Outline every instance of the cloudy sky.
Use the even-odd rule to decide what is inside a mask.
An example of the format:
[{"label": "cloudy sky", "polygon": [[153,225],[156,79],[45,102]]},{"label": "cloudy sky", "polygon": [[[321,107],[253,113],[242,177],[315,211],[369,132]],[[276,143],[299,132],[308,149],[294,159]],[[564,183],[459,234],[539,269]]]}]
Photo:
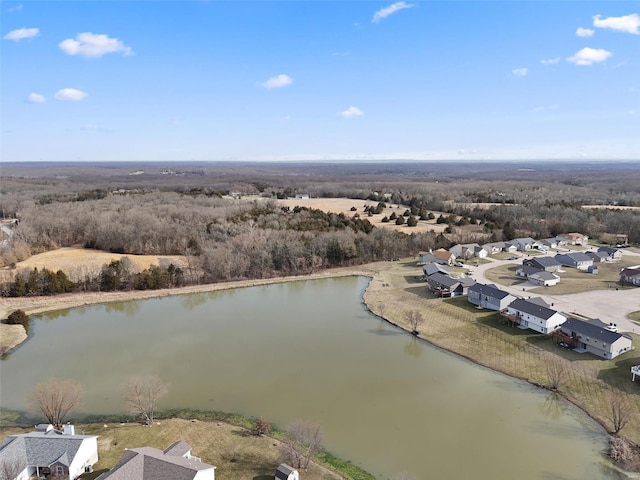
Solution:
[{"label": "cloudy sky", "polygon": [[419,1],[412,2],[340,1],[149,1],[29,1],[17,2],[1,1],[1,161],[152,160],[461,159],[640,158],[640,7],[632,1]]}]

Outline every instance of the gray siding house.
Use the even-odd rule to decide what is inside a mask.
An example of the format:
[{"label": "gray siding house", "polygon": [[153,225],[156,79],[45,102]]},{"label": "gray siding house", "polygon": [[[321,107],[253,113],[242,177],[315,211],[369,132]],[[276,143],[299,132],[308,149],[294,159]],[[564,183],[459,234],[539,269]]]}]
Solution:
[{"label": "gray siding house", "polygon": [[488,309],[499,311],[504,309],[512,302],[517,298],[505,291],[499,289],[496,285],[492,284],[485,285],[483,284],[477,283],[468,289],[468,301],[477,306]]},{"label": "gray siding house", "polygon": [[630,267],[623,269],[620,273],[620,284],[626,284],[640,286],[640,265],[636,266]]},{"label": "gray siding house", "polygon": [[558,271],[561,267],[561,263],[553,257],[546,256],[542,257],[536,257],[528,259],[523,260],[523,265],[529,266],[541,270],[552,272]]},{"label": "gray siding house", "polygon": [[562,254],[558,254],[554,257],[558,262],[565,266],[573,267],[582,270],[586,270],[593,265],[593,259],[584,253],[582,252],[573,252],[571,253]]},{"label": "gray siding house", "polygon": [[630,336],[611,331],[607,329],[607,325],[597,319],[586,321],[582,321],[574,318],[570,318],[560,326],[561,335],[557,335],[560,339],[567,341],[576,348],[578,352],[585,351],[606,359],[612,359],[623,353],[632,349],[632,340]]}]

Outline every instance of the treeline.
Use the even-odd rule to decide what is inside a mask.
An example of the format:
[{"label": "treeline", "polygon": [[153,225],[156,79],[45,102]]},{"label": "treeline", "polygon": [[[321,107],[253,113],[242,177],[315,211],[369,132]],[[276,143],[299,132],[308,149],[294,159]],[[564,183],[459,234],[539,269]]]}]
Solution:
[{"label": "treeline", "polygon": [[17,273],[12,281],[0,284],[0,296],[18,297],[45,295],[53,295],[72,292],[89,291],[147,290],[180,287],[185,284],[185,275],[182,269],[171,264],[165,269],[155,265],[138,273],[131,270],[127,257],[104,266],[98,275],[89,274],[75,282],[69,279],[68,275],[61,270],[54,272],[46,268],[39,270],[35,268],[30,271]]}]

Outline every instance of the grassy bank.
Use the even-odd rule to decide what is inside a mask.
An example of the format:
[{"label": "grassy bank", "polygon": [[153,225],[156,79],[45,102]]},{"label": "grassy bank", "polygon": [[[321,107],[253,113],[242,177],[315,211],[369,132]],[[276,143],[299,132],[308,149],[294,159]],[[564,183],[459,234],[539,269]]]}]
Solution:
[{"label": "grassy bank", "polygon": [[[550,337],[530,331],[504,325],[500,320],[500,316],[492,311],[478,310],[463,297],[448,299],[436,298],[429,292],[425,283],[418,280],[420,269],[414,262],[408,261],[379,267],[363,298],[372,312],[407,330],[411,331],[404,314],[413,310],[421,312],[426,321],[419,329],[420,337],[435,345],[463,356],[474,362],[538,385],[550,384],[548,366],[552,364],[562,364],[565,373],[559,391],[566,398],[583,409],[606,428],[611,430],[609,392],[620,391],[631,408],[632,419],[622,433],[636,443],[640,443],[640,422],[633,420],[640,417],[640,383],[631,381],[630,366],[640,364],[640,355],[636,349],[611,360],[603,360],[588,354],[581,354],[560,348],[552,342]],[[640,339],[636,336],[634,340],[635,346],[639,345]]]},{"label": "grassy bank", "polygon": [[[95,473],[87,478],[95,478],[115,465],[126,448],[148,446],[164,449],[173,442],[180,439],[184,440],[193,447],[192,453],[206,462],[216,466],[216,477],[229,480],[242,480],[273,476],[275,470],[280,463],[280,440],[284,433],[276,428],[271,436],[255,436],[251,432],[253,420],[237,414],[213,411],[176,410],[162,413],[153,426],[147,427],[137,423],[126,423],[110,421],[98,421],[76,424],[76,434],[98,435],[99,462],[95,466]],[[321,452],[315,462],[302,474],[305,479],[316,480],[358,479],[375,480],[374,476],[354,465],[327,452]],[[0,438],[4,439],[7,435],[32,431],[32,427],[5,427],[0,427]],[[14,419],[21,415],[14,412]],[[104,417],[109,420],[114,417]]]}]

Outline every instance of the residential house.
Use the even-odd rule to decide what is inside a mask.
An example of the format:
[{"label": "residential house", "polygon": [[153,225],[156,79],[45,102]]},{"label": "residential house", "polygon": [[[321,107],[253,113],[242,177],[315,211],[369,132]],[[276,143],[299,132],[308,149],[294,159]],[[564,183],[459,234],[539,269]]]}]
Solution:
[{"label": "residential house", "polygon": [[488,251],[475,242],[470,244],[458,244],[450,248],[449,251],[457,257],[467,260],[474,257],[479,258],[484,258],[488,255]]},{"label": "residential house", "polygon": [[507,243],[515,246],[518,251],[523,251],[531,250],[537,247],[541,246],[541,244],[535,240],[529,237],[522,237],[524,238],[519,238],[511,240]]},{"label": "residential house", "polygon": [[423,272],[426,278],[427,277],[435,273],[441,273],[445,275],[450,275],[450,270],[443,266],[439,264],[435,263],[429,263],[423,266]]},{"label": "residential house", "polygon": [[585,253],[593,260],[594,264],[599,263],[601,263],[609,260],[609,255],[605,252],[601,252],[599,251],[595,252],[589,251]]},{"label": "residential house", "polygon": [[566,321],[566,317],[558,312],[535,302],[530,301],[526,299],[516,299],[507,307],[506,311],[500,312],[507,318],[519,324],[521,328],[528,328],[541,333],[548,334],[557,329],[560,325]]},{"label": "residential house", "polygon": [[608,247],[599,247],[598,249],[598,253],[602,252],[608,255],[608,260],[612,261],[616,261],[621,259],[622,257],[622,251],[616,248]]},{"label": "residential house", "polygon": [[588,236],[576,232],[571,233],[567,233],[558,236],[567,240],[567,244],[574,245],[586,245],[588,241]]},{"label": "residential house", "polygon": [[431,291],[437,295],[443,297],[452,297],[466,294],[468,290],[475,282],[473,279],[467,278],[455,278],[439,273],[435,273],[429,276],[428,276],[426,280]]},{"label": "residential house", "polygon": [[468,289],[468,301],[473,304],[483,308],[499,311],[505,309],[516,297],[500,289],[494,284],[485,285],[485,284],[476,283]]},{"label": "residential house", "polygon": [[555,336],[575,347],[576,351],[581,352],[589,352],[600,357],[608,359],[614,358],[623,353],[632,349],[632,339],[629,335],[617,333],[606,328],[606,324],[597,319],[586,321],[579,320],[575,318],[569,318],[561,325],[560,330]]},{"label": "residential house", "polygon": [[620,273],[620,284],[628,284],[638,286],[640,286],[640,265],[634,266],[623,269]]},{"label": "residential house", "polygon": [[543,271],[538,268],[527,265],[521,265],[516,271],[516,277],[521,278],[528,279],[529,275],[532,275],[539,272]]},{"label": "residential house", "polygon": [[494,242],[488,243],[481,246],[487,251],[489,255],[498,253],[503,252],[514,253],[517,251],[517,247],[507,242]]},{"label": "residential house", "polygon": [[593,259],[589,256],[582,252],[569,252],[571,253],[557,254],[554,258],[561,264],[565,266],[573,267],[582,270],[586,270],[593,265]]},{"label": "residential house", "polygon": [[418,256],[417,264],[420,265],[425,265],[433,263],[436,263],[438,259],[431,253],[420,252]]},{"label": "residential house", "polygon": [[97,436],[93,435],[75,435],[74,425],[66,425],[63,432],[54,429],[51,424],[41,424],[36,426],[36,430],[28,433],[8,436],[0,446],[0,465],[6,462],[16,462],[21,471],[10,480],[25,480],[33,477],[44,478],[44,477],[69,480],[74,480],[87,471],[92,471],[92,467],[98,461]]},{"label": "residential house", "polygon": [[445,249],[441,248],[431,252],[434,257],[436,257],[436,263],[442,264],[451,265],[455,262],[455,258],[456,258],[454,254]]},{"label": "residential house", "polygon": [[290,466],[286,464],[282,463],[277,467],[275,474],[275,480],[299,480],[299,475],[297,470]]},{"label": "residential house", "polygon": [[307,193],[296,193],[295,195],[295,199],[310,199],[310,195]]},{"label": "residential house", "polygon": [[535,257],[528,259],[523,260],[523,265],[529,266],[541,270],[552,272],[558,271],[561,267],[561,263],[553,257],[546,256],[542,257]]},{"label": "residential house", "polygon": [[552,272],[541,270],[531,274],[527,277],[528,281],[536,285],[543,286],[547,287],[556,285],[560,281],[560,277],[556,274]]},{"label": "residential house", "polygon": [[97,480],[215,480],[215,466],[202,462],[200,458],[191,455],[191,448],[185,441],[178,441],[167,447],[164,451],[150,447],[145,447],[126,449],[118,463],[109,471],[99,476]]}]

